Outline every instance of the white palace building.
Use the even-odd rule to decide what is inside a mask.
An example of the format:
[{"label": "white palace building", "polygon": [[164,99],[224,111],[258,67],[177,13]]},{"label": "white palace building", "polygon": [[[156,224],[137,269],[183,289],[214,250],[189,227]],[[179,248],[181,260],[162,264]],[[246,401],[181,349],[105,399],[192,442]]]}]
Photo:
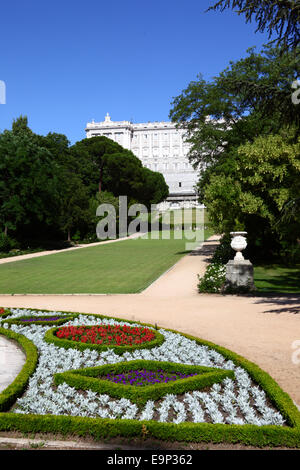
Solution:
[{"label": "white palace building", "polygon": [[143,166],[155,171],[162,173],[169,188],[169,197],[158,207],[162,210],[171,208],[188,207],[194,207],[198,206],[197,197],[195,187],[197,180],[197,171],[193,169],[187,157],[189,146],[184,140],[184,131],[181,129],[177,129],[175,123],[163,122],[133,123],[129,121],[112,121],[108,113],[103,122],[88,122],[85,130],[87,138],[98,136],[104,136],[117,142],[123,147],[132,151],[142,162]]}]

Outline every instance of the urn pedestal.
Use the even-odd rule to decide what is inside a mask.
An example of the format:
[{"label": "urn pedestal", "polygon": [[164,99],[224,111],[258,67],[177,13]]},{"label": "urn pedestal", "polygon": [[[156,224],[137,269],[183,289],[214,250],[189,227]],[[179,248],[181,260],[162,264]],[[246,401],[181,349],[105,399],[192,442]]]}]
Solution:
[{"label": "urn pedestal", "polygon": [[226,280],[224,288],[225,291],[240,292],[250,292],[255,290],[254,277],[253,265],[249,260],[245,260],[241,252],[247,247],[247,244],[245,236],[248,232],[231,232],[232,237],[231,247],[237,252],[234,259],[229,261],[226,266]]}]

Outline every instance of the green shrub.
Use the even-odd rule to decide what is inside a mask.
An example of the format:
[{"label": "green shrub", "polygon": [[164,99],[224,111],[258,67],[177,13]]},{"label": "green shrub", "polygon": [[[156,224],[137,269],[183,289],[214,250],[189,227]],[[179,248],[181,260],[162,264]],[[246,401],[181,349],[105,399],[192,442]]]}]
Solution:
[{"label": "green shrub", "polygon": [[225,234],[220,240],[220,242],[216,249],[212,258],[212,263],[223,264],[223,265],[228,263],[227,262],[231,259],[233,259],[235,253],[233,249],[232,249],[230,245],[231,241],[231,237],[229,234]]},{"label": "green shrub", "polygon": [[216,263],[211,263],[207,268],[205,273],[203,277],[198,276],[199,281],[198,286],[198,291],[201,293],[220,293],[225,282],[226,269],[224,265]]},{"label": "green shrub", "polygon": [[18,248],[18,245],[16,241],[3,233],[0,233],[0,252],[2,252],[6,253],[13,249]]},{"label": "green shrub", "polygon": [[[149,400],[156,400],[169,393],[181,394],[187,391],[198,390],[220,382],[227,377],[234,378],[234,372],[231,370],[224,370],[216,368],[147,360],[135,360],[131,361],[83,369],[71,370],[61,373],[56,373],[54,377],[54,381],[56,385],[66,383],[75,388],[81,390],[91,390],[100,394],[107,394],[112,397],[121,398],[125,397],[137,404],[143,405]],[[133,369],[163,370],[167,372],[172,372],[175,368],[176,371],[188,374],[197,373],[198,375],[168,383],[161,383],[144,387],[137,387],[111,382],[100,378],[108,374],[119,374],[128,372]]]},{"label": "green shrub", "polygon": [[2,412],[7,411],[14,403],[18,397],[20,397],[24,391],[31,376],[35,370],[37,364],[38,358],[38,352],[37,348],[31,340],[22,335],[6,329],[0,327],[0,335],[5,336],[10,339],[17,342],[24,352],[26,356],[26,361],[21,371],[13,382],[5,389],[0,393],[0,417]]}]

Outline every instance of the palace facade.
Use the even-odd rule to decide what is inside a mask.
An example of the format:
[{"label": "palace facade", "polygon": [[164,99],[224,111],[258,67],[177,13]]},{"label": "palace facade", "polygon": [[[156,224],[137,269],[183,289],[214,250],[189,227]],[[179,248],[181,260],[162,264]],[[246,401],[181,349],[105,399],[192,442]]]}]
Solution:
[{"label": "palace facade", "polygon": [[181,129],[177,129],[175,123],[163,122],[133,123],[129,121],[112,121],[108,113],[107,114],[104,121],[87,123],[85,131],[87,138],[98,136],[104,136],[117,142],[123,147],[132,151],[142,162],[143,166],[155,171],[162,173],[169,188],[169,197],[160,205],[160,209],[164,209],[180,207],[193,207],[198,206],[195,186],[197,182],[197,171],[193,169],[187,157],[189,146],[184,139],[184,131]]}]

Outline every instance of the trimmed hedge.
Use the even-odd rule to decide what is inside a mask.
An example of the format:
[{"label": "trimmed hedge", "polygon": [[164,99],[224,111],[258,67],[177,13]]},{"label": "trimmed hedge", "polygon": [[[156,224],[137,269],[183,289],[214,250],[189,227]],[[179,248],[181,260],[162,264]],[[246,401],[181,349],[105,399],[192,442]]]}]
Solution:
[{"label": "trimmed hedge", "polygon": [[[4,312],[0,312],[0,319],[3,318],[5,318],[11,314],[10,309],[6,309],[4,308]],[[3,310],[3,308],[0,307],[0,310]]]},{"label": "trimmed hedge", "polygon": [[[126,352],[133,351],[139,349],[149,349],[160,346],[164,341],[164,336],[154,329],[153,332],[155,335],[155,339],[151,341],[136,345],[121,346],[109,345],[96,344],[76,342],[75,341],[57,337],[56,334],[59,328],[52,328],[45,333],[44,340],[49,343],[52,343],[59,347],[77,349],[83,351],[86,349],[91,349],[96,350],[101,352],[113,349],[115,354],[120,355]],[[80,325],[75,325],[79,328],[80,328]]]},{"label": "trimmed hedge", "polygon": [[118,437],[144,437],[147,431],[147,438],[154,438],[164,441],[173,441],[219,443],[241,443],[257,447],[272,446],[300,448],[300,433],[299,428],[295,429],[277,426],[235,425],[203,423],[182,423],[178,424],[153,421],[145,421],[118,419],[114,420],[108,419],[76,417],[68,416],[20,414],[12,413],[0,413],[0,431],[19,431],[25,433],[56,433],[64,435],[76,435],[82,437],[91,437],[97,440]]},{"label": "trimmed hedge", "polygon": [[[121,398],[125,397],[135,403],[141,405],[145,404],[148,400],[156,400],[169,393],[177,394],[181,394],[187,391],[202,389],[211,386],[215,383],[219,383],[227,377],[234,378],[234,372],[230,370],[225,370],[200,366],[196,366],[167,362],[144,360],[137,360],[120,363],[110,364],[102,366],[73,370],[55,374],[54,379],[55,384],[58,385],[65,382],[76,389],[89,390],[102,394],[107,394],[112,397]],[[175,368],[177,372],[187,373],[198,373],[199,375],[183,379],[179,379],[174,382],[168,383],[161,383],[139,387],[129,385],[117,384],[107,380],[102,380],[98,377],[110,373],[116,374],[129,371],[133,369],[136,370],[142,369],[157,370],[161,369],[167,372],[172,372]]]},{"label": "trimmed hedge", "polygon": [[[134,420],[89,418],[66,416],[21,414],[13,413],[0,413],[0,431],[10,431],[56,433],[67,435],[72,434],[100,439],[118,437],[145,437],[145,430],[148,437],[168,441],[202,442],[219,443],[241,443],[258,447],[273,446],[300,448],[300,413],[291,399],[268,374],[253,363],[231,351],[207,341],[173,330],[164,328],[165,330],[182,335],[200,345],[204,345],[217,351],[236,365],[244,368],[255,382],[263,388],[269,398],[287,421],[288,426],[268,426],[216,424],[204,423],[182,423],[178,424],[153,421],[142,421]],[[8,330],[0,328],[0,334],[4,334],[19,341],[22,337],[26,348],[27,362],[15,381],[0,395],[2,404],[1,411],[7,410],[24,390],[29,377],[36,367],[37,359],[37,353],[36,349],[29,340]],[[146,326],[153,326],[148,324],[113,317],[114,320]],[[112,318],[108,316],[89,314],[80,314],[100,318]],[[59,311],[63,313],[72,313]]]},{"label": "trimmed hedge", "polygon": [[33,342],[28,339],[24,336],[16,333],[10,330],[5,329],[0,327],[0,335],[6,336],[7,338],[17,342],[19,344],[26,356],[26,361],[21,371],[16,378],[5,390],[0,393],[0,411],[6,411],[13,405],[17,398],[21,396],[25,389],[27,385],[29,379],[35,370],[38,360],[38,351],[36,347]]}]

